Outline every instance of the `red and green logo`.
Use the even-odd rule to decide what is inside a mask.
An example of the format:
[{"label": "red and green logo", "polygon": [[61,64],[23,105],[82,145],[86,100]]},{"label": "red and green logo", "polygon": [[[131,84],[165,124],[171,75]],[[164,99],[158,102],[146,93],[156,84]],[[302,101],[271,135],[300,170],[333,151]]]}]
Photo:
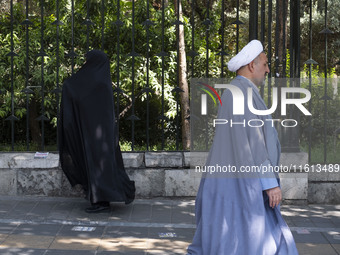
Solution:
[{"label": "red and green logo", "polygon": [[219,101],[221,106],[222,106],[222,102],[220,96],[215,89],[211,86],[207,84],[200,82],[198,83],[204,87],[199,88],[206,93],[206,94],[201,94],[201,103],[202,101],[201,108],[201,114],[203,115],[207,115],[207,94],[212,98],[213,102],[214,102],[215,106],[217,106],[217,102],[214,95],[216,95],[216,96]]}]

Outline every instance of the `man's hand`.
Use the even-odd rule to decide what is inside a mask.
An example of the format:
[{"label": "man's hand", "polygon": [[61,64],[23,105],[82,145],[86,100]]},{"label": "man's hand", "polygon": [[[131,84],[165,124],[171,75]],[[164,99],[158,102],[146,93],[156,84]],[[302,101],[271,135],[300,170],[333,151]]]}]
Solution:
[{"label": "man's hand", "polygon": [[269,206],[272,208],[279,205],[282,199],[282,193],[280,187],[276,187],[274,188],[270,188],[272,189],[265,190],[269,198]]}]

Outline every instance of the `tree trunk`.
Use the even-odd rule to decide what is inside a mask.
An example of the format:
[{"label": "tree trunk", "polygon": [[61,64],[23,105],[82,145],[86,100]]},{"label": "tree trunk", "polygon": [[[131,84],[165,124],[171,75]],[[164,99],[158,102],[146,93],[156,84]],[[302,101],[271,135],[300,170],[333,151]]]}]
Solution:
[{"label": "tree trunk", "polygon": [[[288,0],[278,0],[276,8],[277,8],[276,27],[275,42],[276,46],[275,53],[275,67],[274,76],[277,78],[285,78],[286,59],[287,39],[287,20],[288,4]],[[281,106],[281,87],[286,87],[283,80],[277,80],[275,85],[279,88],[278,93],[278,107],[274,115],[275,118],[280,118]],[[280,128],[280,126],[277,127]]]},{"label": "tree trunk", "polygon": [[39,121],[35,120],[38,118],[38,107],[37,102],[34,97],[31,98],[29,109],[29,123],[30,131],[33,143],[38,145],[39,148],[41,145],[41,132],[39,124]]},{"label": "tree trunk", "polygon": [[278,71],[279,77],[284,77],[285,70],[284,69],[285,66],[284,61],[286,61],[287,38],[287,20],[288,4],[289,4],[287,0],[278,0],[277,2],[278,14],[277,24],[278,28],[278,34],[276,35],[278,42],[278,59],[279,67]]},{"label": "tree trunk", "polygon": [[[189,90],[187,78],[187,67],[185,47],[184,32],[183,24],[178,26],[179,30],[179,39],[178,37],[179,45],[179,64],[178,68],[179,74],[179,88],[183,90],[180,94],[181,117],[182,129],[182,140],[183,150],[190,150],[190,125],[189,121],[190,111],[189,94]],[[177,11],[178,6],[177,1],[179,0],[174,0],[175,8],[177,13],[179,11],[179,20],[183,20],[182,15],[182,9],[181,0],[179,3],[179,9]]]}]

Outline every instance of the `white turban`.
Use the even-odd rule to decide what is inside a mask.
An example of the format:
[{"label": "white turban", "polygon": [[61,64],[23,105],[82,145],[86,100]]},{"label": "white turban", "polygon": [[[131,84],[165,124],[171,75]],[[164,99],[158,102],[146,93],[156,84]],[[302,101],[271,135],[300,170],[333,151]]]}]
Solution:
[{"label": "white turban", "polygon": [[253,40],[247,44],[241,51],[228,62],[228,69],[233,72],[235,72],[242,67],[248,64],[252,61],[262,52],[263,52],[263,48],[262,43],[258,40]]}]

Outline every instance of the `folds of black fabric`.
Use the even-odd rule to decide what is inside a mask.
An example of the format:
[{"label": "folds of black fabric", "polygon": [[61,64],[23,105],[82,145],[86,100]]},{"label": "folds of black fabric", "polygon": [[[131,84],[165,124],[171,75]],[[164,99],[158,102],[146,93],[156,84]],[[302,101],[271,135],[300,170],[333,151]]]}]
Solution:
[{"label": "folds of black fabric", "polygon": [[135,193],[135,188],[134,181],[131,181],[125,171],[117,135],[117,126],[115,121],[113,95],[112,85],[111,81],[109,60],[105,53],[98,50],[93,50],[86,54],[86,62],[79,71],[64,82],[62,92],[62,97],[60,111],[58,140],[61,166],[64,172],[72,186],[79,184],[83,186],[86,196],[93,204],[102,201],[121,201],[128,203],[133,201]]}]

